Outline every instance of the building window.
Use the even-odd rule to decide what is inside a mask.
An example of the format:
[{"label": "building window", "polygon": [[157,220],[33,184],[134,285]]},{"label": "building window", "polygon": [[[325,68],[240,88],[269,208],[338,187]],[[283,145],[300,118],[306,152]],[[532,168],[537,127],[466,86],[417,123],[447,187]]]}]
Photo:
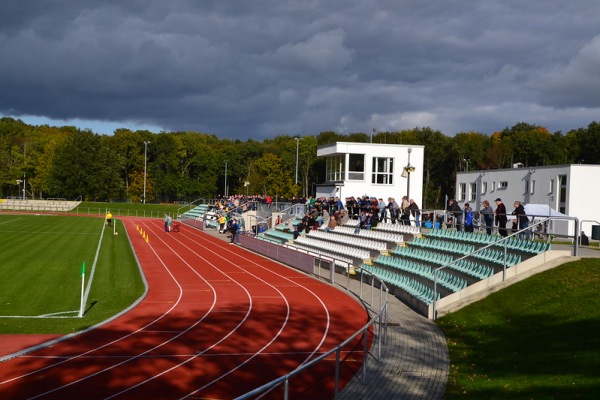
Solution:
[{"label": "building window", "polygon": [[554,179],[551,179],[550,182],[549,190],[549,194],[553,194],[554,192]]},{"label": "building window", "polygon": [[562,213],[566,213],[566,208],[567,186],[567,175],[560,175],[558,176],[559,188],[559,211]]},{"label": "building window", "polygon": [[335,156],[327,157],[326,162],[326,181],[330,182],[335,181],[341,181],[345,180],[345,156],[341,155],[337,155]]},{"label": "building window", "polygon": [[526,193],[526,195],[529,191],[529,180],[525,180],[524,183],[525,187],[524,188],[524,193]]},{"label": "building window", "polygon": [[466,192],[466,183],[460,183],[459,186],[459,190],[458,199],[459,201],[463,201],[465,200]]},{"label": "building window", "polygon": [[372,184],[382,184],[393,185],[393,158],[385,158],[373,157],[372,162]]},{"label": "building window", "polygon": [[482,188],[481,193],[483,194],[487,193],[487,182],[482,182]]},{"label": "building window", "polygon": [[492,183],[492,192],[495,191],[496,187],[496,183],[494,180]]},{"label": "building window", "polygon": [[472,201],[476,200],[477,192],[477,185],[474,181],[473,183],[470,183],[470,201]]},{"label": "building window", "polygon": [[500,181],[498,187],[500,189],[506,189],[508,186],[508,181]]},{"label": "building window", "polygon": [[365,164],[364,160],[365,158],[364,154],[349,154],[348,180],[357,180],[364,181],[364,174]]},{"label": "building window", "polygon": [[536,182],[535,180],[531,180],[530,185],[530,194],[534,194],[535,190],[535,182]]}]

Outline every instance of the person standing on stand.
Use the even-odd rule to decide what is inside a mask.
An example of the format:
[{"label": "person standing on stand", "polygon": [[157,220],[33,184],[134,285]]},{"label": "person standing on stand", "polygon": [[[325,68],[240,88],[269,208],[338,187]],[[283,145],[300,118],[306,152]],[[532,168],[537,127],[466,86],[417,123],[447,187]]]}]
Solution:
[{"label": "person standing on stand", "polygon": [[495,221],[498,226],[498,231],[501,236],[506,237],[508,234],[506,226],[508,220],[506,214],[506,208],[502,201],[500,197],[495,200],[497,207],[494,213],[495,215]]},{"label": "person standing on stand", "polygon": [[[511,213],[516,216],[518,223],[518,231],[529,227],[529,220],[526,214],[524,207],[521,202],[515,200],[514,204],[515,210]],[[528,229],[518,234],[519,238],[522,239],[524,233],[526,240],[531,240],[531,231]]]},{"label": "person standing on stand", "polygon": [[474,231],[473,222],[473,213],[472,209],[469,204],[470,203],[465,203],[463,208],[464,216],[464,231],[472,233]]},{"label": "person standing on stand", "polygon": [[390,213],[391,222],[392,224],[396,224],[396,222],[399,216],[399,207],[394,198],[389,197],[388,200],[387,208],[389,209]]},{"label": "person standing on stand", "polygon": [[487,236],[492,234],[493,224],[493,210],[490,205],[490,203],[486,200],[484,200],[482,204],[483,208],[480,212],[480,215],[482,215],[486,228],[486,232]]},{"label": "person standing on stand", "polygon": [[408,209],[409,209],[412,216],[415,220],[416,226],[419,227],[421,226],[420,221],[421,212],[420,211],[418,206],[414,201],[413,199],[410,199]]},{"label": "person standing on stand", "polygon": [[462,211],[459,205],[455,201],[452,197],[448,202],[448,206],[447,209],[450,215],[449,215],[452,219],[452,223],[455,227],[457,231],[462,231]]},{"label": "person standing on stand", "polygon": [[378,202],[378,206],[380,211],[379,221],[387,223],[387,205],[383,199],[384,198],[379,198]]},{"label": "person standing on stand", "polygon": [[405,225],[410,225],[410,213],[409,206],[410,204],[406,195],[402,197],[401,206],[401,216],[402,224]]}]

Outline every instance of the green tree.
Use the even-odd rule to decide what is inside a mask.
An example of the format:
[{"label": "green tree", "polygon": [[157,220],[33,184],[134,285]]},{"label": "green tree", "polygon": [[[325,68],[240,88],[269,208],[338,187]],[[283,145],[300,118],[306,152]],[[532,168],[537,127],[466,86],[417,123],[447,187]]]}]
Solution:
[{"label": "green tree", "polygon": [[270,153],[265,153],[262,157],[256,160],[252,165],[251,175],[255,175],[257,179],[262,179],[262,194],[268,194],[273,196],[278,199],[284,197],[290,197],[294,195],[295,185],[290,173],[283,168],[282,160],[277,155]]},{"label": "green tree", "polygon": [[465,133],[457,133],[451,140],[451,153],[450,155],[455,166],[455,170],[462,171],[466,170],[468,168],[472,170],[477,169],[485,169],[486,165],[485,158],[486,153],[491,147],[491,141],[489,136],[476,132],[469,132]]},{"label": "green tree", "polygon": [[579,155],[577,160],[572,160],[575,162],[579,162],[589,164],[600,164],[600,123],[596,122],[592,122],[585,128],[578,129],[575,134],[579,149]]},{"label": "green tree", "polygon": [[124,193],[123,186],[119,177],[118,169],[108,148],[103,146],[100,136],[95,134],[88,130],[79,130],[69,135],[62,143],[57,146],[54,159],[49,177],[51,193],[57,197],[65,197],[73,199],[83,195],[85,199],[98,200],[121,199]]},{"label": "green tree", "polygon": [[309,195],[314,194],[312,186],[313,182],[318,182],[318,171],[317,164],[319,160],[317,156],[317,141],[315,137],[311,136],[306,136],[299,139],[299,180],[302,191],[301,195],[307,198]]},{"label": "green tree", "polygon": [[504,166],[509,167],[518,162],[528,166],[546,165],[546,161],[551,150],[551,133],[545,128],[530,124],[520,122],[510,128],[505,128],[500,134],[500,140],[508,144],[511,156],[509,165]]}]

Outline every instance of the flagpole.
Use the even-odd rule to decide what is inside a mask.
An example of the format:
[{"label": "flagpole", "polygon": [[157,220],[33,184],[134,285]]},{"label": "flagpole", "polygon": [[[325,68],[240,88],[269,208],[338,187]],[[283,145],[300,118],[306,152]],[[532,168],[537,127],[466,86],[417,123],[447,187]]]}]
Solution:
[{"label": "flagpole", "polygon": [[84,296],[85,276],[85,261],[83,261],[81,269],[81,280],[82,278],[81,292],[80,309],[78,317],[82,317],[83,315],[85,303],[84,305]]}]

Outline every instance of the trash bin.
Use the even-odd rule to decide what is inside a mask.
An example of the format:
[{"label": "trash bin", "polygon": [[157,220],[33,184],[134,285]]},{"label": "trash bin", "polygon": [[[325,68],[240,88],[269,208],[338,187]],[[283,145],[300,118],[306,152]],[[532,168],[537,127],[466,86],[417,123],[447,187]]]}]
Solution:
[{"label": "trash bin", "polygon": [[594,240],[600,240],[600,225],[592,225],[592,229],[591,238]]}]

